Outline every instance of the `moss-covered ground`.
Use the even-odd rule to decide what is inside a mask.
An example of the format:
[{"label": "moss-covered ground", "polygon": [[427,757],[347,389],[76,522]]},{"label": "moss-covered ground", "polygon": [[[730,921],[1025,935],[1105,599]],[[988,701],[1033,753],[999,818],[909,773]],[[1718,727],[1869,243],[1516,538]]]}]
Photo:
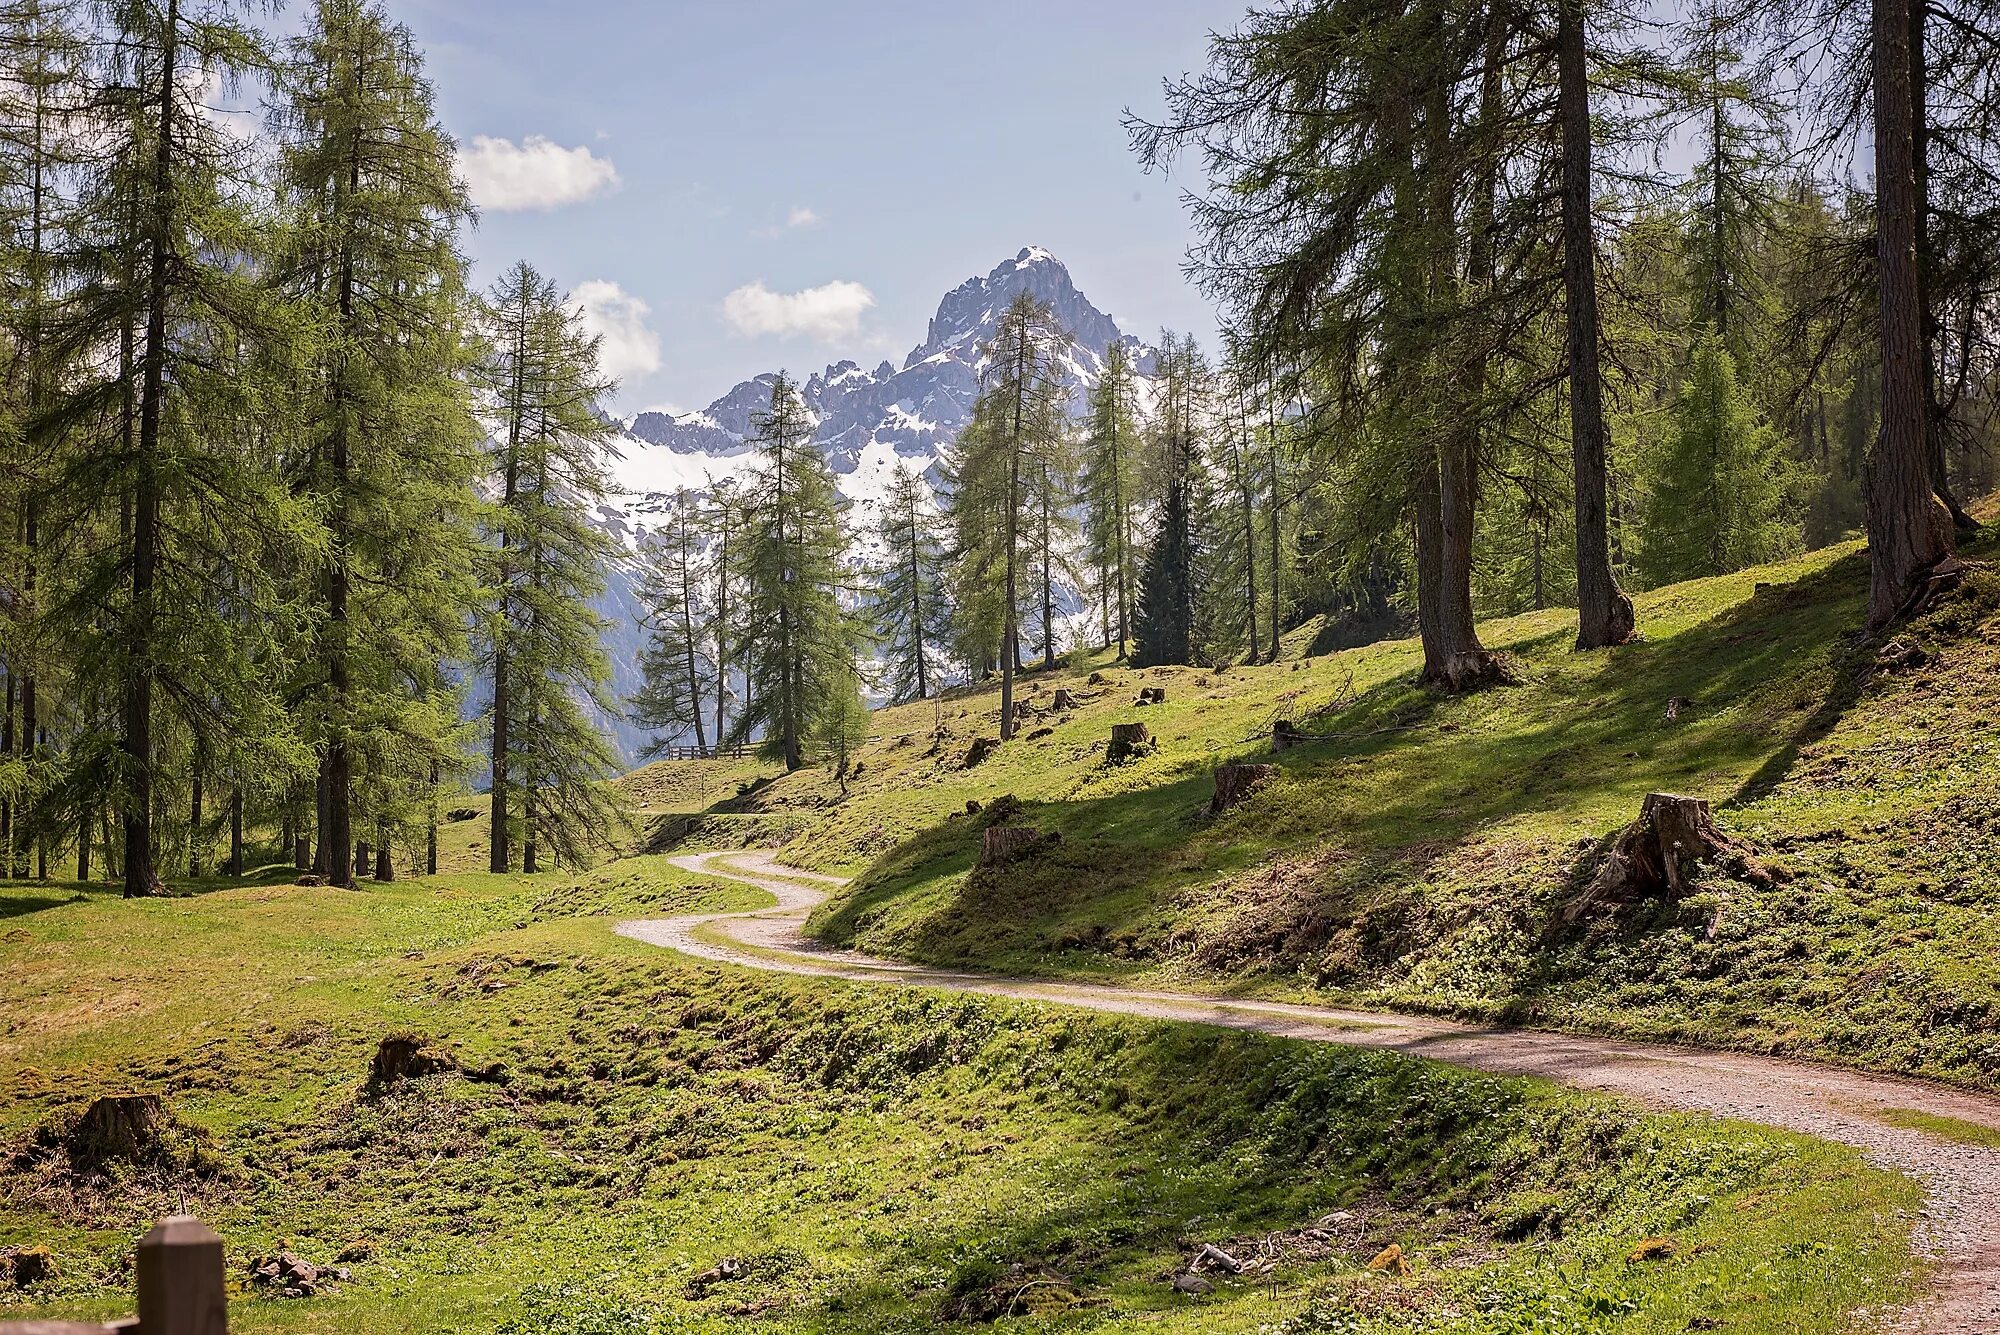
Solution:
[{"label": "moss-covered ground", "polygon": [[[1406,641],[1217,671],[1091,665],[1030,674],[1024,692],[1041,713],[989,760],[963,764],[974,737],[998,735],[991,687],[883,711],[846,794],[821,770],[776,777],[716,805],[713,816],[798,863],[857,877],[813,920],[816,933],[878,953],[1024,973],[1103,978],[1414,1009],[1815,1057],[1991,1088],[2000,1084],[2000,808],[2000,574],[1985,569],[1886,645],[1861,639],[1866,559],[1850,544],[1775,566],[1654,591],[1638,598],[1641,641],[1612,651],[1573,653],[1573,613],[1556,609],[1483,625],[1485,643],[1510,655],[1521,684],[1446,697],[1416,685],[1417,646]],[[1655,789],[1699,795],[1785,879],[1763,888],[1715,868],[1685,894],[1583,909],[1578,896],[1605,845]],[[1009,819],[1063,833],[1061,846],[1003,868],[974,867],[985,821],[964,811],[1009,793],[1022,805]],[[1281,775],[1235,811],[1208,817],[1213,767],[1227,761],[1274,762]],[[1105,740],[1116,722],[1147,723],[1157,749],[1123,766],[1105,763]],[[1270,730],[1284,719],[1310,734],[1307,744],[1273,754]],[[1165,687],[1165,704],[1136,707],[1140,686]],[[1073,708],[1053,710],[1056,688],[1077,694]]]},{"label": "moss-covered ground", "polygon": [[[0,886],[0,1242],[50,1246],[61,1271],[55,1282],[0,1294],[0,1316],[104,1316],[128,1309],[132,1242],[156,1213],[189,1208],[224,1232],[233,1273],[276,1245],[352,1272],[333,1294],[293,1300],[238,1292],[232,1330],[308,1332],[914,1331],[972,1329],[1673,1332],[1714,1320],[1738,1331],[1833,1331],[1908,1289],[1914,1187],[1840,1148],[1756,1128],[1641,1114],[1615,1103],[1385,1055],[1014,1003],[763,976],[700,965],[612,935],[620,916],[734,905],[740,892],[697,882],[651,856],[568,877],[454,874],[351,891],[257,882],[170,899],[127,903],[92,888]],[[155,1162],[88,1166],[50,1143],[89,1098],[113,1092],[157,1092],[183,1125]],[[375,1043],[402,1031],[450,1049],[458,1070],[369,1091],[364,1082]],[[1271,1267],[1192,1296],[1169,1282],[1204,1241]],[[1392,1242],[1409,1258],[1408,1277],[1364,1267]],[[729,1257],[742,1277],[703,1286],[696,1277]]]}]

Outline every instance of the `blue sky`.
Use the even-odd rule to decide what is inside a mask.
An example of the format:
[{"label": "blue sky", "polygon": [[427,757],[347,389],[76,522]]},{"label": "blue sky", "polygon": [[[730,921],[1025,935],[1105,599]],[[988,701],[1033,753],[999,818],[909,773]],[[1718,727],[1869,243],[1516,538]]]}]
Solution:
[{"label": "blue sky", "polygon": [[1052,249],[1088,296],[1129,330],[1149,336],[1163,326],[1212,333],[1211,308],[1178,271],[1190,237],[1176,181],[1140,172],[1118,121],[1121,109],[1158,110],[1161,77],[1201,66],[1209,30],[1234,26],[1243,0],[798,3],[793,0],[579,0],[554,6],[518,0],[388,0],[425,49],[445,126],[461,141],[462,165],[485,207],[469,245],[481,282],[522,256],[582,297],[607,335],[607,356],[624,380],[619,407],[696,409],[747,375],[783,366],[804,374],[840,357],[901,362],[945,291],[1032,243]]}]

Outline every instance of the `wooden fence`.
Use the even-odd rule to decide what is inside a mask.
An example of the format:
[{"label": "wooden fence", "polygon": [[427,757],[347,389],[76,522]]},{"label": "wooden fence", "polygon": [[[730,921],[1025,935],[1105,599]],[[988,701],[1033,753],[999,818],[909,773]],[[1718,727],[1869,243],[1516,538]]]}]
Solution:
[{"label": "wooden fence", "polygon": [[191,1216],[173,1216],[155,1225],[139,1243],[135,1260],[137,1316],[105,1324],[52,1321],[0,1322],[0,1335],[202,1335],[227,1335],[227,1318],[223,1250],[221,1237]]},{"label": "wooden fence", "polygon": [[677,761],[707,759],[745,759],[752,753],[752,747],[744,742],[729,746],[712,746],[705,749],[690,745],[676,745],[664,748],[657,753],[655,759]]}]

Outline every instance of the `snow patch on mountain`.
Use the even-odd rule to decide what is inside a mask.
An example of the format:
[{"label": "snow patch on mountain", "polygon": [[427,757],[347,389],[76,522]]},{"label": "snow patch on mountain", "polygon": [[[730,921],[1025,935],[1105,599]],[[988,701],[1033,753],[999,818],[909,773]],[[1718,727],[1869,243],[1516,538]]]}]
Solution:
[{"label": "snow patch on mountain", "polygon": [[[1028,246],[981,277],[969,278],[942,298],[924,336],[898,367],[885,359],[871,371],[852,360],[841,360],[804,379],[799,390],[816,422],[811,444],[825,456],[842,496],[852,505],[847,522],[857,541],[850,560],[863,569],[876,557],[870,530],[897,468],[909,467],[937,485],[937,462],[969,421],[987,363],[982,348],[994,337],[1002,311],[1023,290],[1045,302],[1075,341],[1063,361],[1073,414],[1080,417],[1112,346],[1121,345],[1138,374],[1140,403],[1150,404],[1154,353],[1083,296],[1064,265],[1044,247]],[[614,690],[632,691],[643,634],[632,561],[669,513],[677,490],[701,492],[724,480],[748,481],[755,472],[755,420],[769,409],[773,372],[740,383],[705,407],[690,413],[643,412],[624,422],[612,468],[615,492],[595,517],[626,554],[607,578],[612,587],[598,610],[607,618],[606,644],[614,665]],[[645,740],[625,721],[607,721],[626,757],[637,758]]]}]

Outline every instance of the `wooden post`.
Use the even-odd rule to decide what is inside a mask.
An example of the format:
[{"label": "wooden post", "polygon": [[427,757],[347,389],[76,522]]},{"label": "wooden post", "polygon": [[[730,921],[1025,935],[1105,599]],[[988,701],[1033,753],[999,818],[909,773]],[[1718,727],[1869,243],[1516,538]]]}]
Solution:
[{"label": "wooden post", "polygon": [[155,1225],[138,1244],[136,1262],[138,1314],[143,1335],[227,1335],[227,1320],[222,1239],[192,1216],[172,1216]]}]

